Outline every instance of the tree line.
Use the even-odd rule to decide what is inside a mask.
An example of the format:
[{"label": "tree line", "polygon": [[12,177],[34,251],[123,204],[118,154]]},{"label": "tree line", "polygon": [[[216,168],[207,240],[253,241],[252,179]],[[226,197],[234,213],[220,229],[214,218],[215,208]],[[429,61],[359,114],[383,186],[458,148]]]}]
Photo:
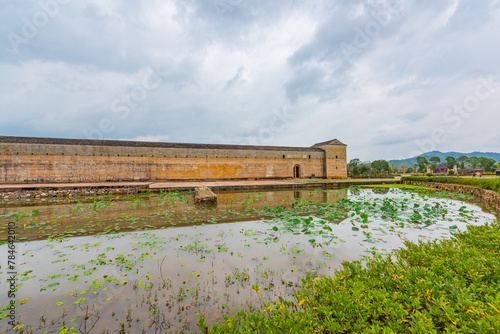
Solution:
[{"label": "tree line", "polygon": [[372,162],[362,162],[357,158],[351,160],[348,164],[350,168],[353,175],[356,175],[372,173],[377,173],[390,172],[391,170],[389,164],[386,160],[376,160]]},{"label": "tree line", "polygon": [[[446,166],[449,169],[453,169],[455,165],[461,170],[470,169],[482,168],[484,171],[488,172],[496,168],[500,168],[500,161],[497,163],[494,159],[483,157],[474,157],[476,156],[468,157],[463,155],[458,158],[456,158],[449,156],[445,158]],[[439,163],[441,163],[441,160],[438,156],[432,157],[428,160],[425,157],[421,156],[417,158],[417,164],[419,172],[427,172],[427,166],[430,166],[432,170],[436,170]]]},{"label": "tree line", "polygon": [[[445,158],[446,167],[450,170],[456,165],[459,170],[482,168],[486,173],[496,168],[500,168],[500,159],[498,162],[491,158],[479,157],[468,157],[463,155],[458,158],[456,158],[449,156]],[[392,168],[386,160],[376,160],[372,162],[367,161],[363,162],[359,159],[355,158],[348,163],[349,171],[354,175],[374,173],[395,172],[397,168],[396,169],[393,164]],[[414,167],[402,166],[402,172],[416,172],[427,173],[427,167],[430,166],[432,170],[436,170],[441,161],[440,157],[435,156],[428,159],[422,156],[417,157],[417,163]]]}]

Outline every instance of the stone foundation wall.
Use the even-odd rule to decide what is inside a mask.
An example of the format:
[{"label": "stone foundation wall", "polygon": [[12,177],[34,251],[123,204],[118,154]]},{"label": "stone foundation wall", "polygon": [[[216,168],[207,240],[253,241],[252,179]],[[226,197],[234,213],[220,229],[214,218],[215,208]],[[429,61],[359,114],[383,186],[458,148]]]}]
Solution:
[{"label": "stone foundation wall", "polygon": [[135,194],[141,191],[147,191],[150,189],[139,187],[119,187],[115,188],[109,187],[104,188],[90,188],[68,189],[54,189],[32,190],[24,190],[4,192],[0,192],[0,204],[14,204],[22,202],[28,202],[32,201],[36,202],[55,197],[62,198],[69,197],[101,195],[118,194]]},{"label": "stone foundation wall", "polygon": [[454,184],[450,184],[431,182],[409,181],[403,181],[404,184],[414,185],[418,186],[427,187],[431,187],[444,190],[449,192],[453,192],[466,193],[471,194],[500,209],[500,193],[490,190],[474,187],[462,185]]}]

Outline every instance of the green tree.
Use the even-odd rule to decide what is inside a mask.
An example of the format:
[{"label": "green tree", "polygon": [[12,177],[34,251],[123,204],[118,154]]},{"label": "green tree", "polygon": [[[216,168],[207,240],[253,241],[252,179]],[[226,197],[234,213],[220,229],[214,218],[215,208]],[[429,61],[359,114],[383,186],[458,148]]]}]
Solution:
[{"label": "green tree", "polygon": [[370,167],[364,164],[362,164],[359,169],[361,174],[364,174],[370,172]]},{"label": "green tree", "polygon": [[479,158],[474,156],[475,157],[470,157],[467,159],[467,163],[473,168],[478,168],[480,165],[480,160]]},{"label": "green tree", "polygon": [[389,171],[389,167],[390,169],[388,162],[385,160],[376,160],[371,163],[371,166],[375,171],[379,172],[384,171]]},{"label": "green tree", "polygon": [[453,169],[453,167],[457,164],[457,160],[453,157],[452,156],[448,156],[447,158],[446,156],[446,165],[448,169]]},{"label": "green tree", "polygon": [[413,172],[413,168],[411,167],[409,167],[406,172],[408,173],[412,173]]},{"label": "green tree", "polygon": [[494,166],[496,161],[493,159],[484,157],[480,157],[479,159],[479,163],[482,168],[487,172],[491,171]]},{"label": "green tree", "polygon": [[440,158],[436,156],[432,157],[429,159],[429,161],[434,163],[436,164],[441,162]]},{"label": "green tree", "polygon": [[417,157],[417,159],[418,171],[422,173],[426,172],[426,170],[428,162],[426,158],[421,156],[419,157]]},{"label": "green tree", "polygon": [[462,169],[466,168],[465,167],[465,165],[468,161],[468,157],[464,155],[460,156],[457,160],[457,161],[460,165],[458,166]]},{"label": "green tree", "polygon": [[360,171],[358,167],[356,166],[354,166],[352,171],[353,175],[359,175],[360,173]]},{"label": "green tree", "polygon": [[357,167],[360,163],[360,159],[356,158],[351,160],[350,161],[348,164],[348,166],[355,167]]},{"label": "green tree", "polygon": [[432,157],[428,160],[432,163],[431,166],[432,170],[434,170],[434,172],[437,168],[437,164],[441,161],[439,157],[435,156],[433,157]]}]

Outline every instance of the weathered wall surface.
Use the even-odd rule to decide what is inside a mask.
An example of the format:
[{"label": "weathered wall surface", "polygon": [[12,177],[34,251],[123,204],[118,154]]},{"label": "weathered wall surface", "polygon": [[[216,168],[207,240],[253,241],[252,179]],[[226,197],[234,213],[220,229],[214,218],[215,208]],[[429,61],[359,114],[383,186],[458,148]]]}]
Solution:
[{"label": "weathered wall surface", "polygon": [[237,179],[293,178],[293,166],[300,165],[302,177],[310,177],[313,173],[318,177],[323,177],[323,161],[319,159],[296,159],[230,158],[180,158],[146,157],[141,158],[133,157],[97,156],[93,157],[85,156],[68,156],[18,155],[16,156],[0,156],[0,172],[1,182],[86,182],[109,181],[147,181],[170,180]]},{"label": "weathered wall surface", "polygon": [[326,161],[325,160],[326,168],[326,178],[346,178],[347,173],[346,154],[346,146],[324,146],[320,148],[325,151]]},{"label": "weathered wall surface", "polygon": [[285,179],[294,177],[294,166],[300,166],[300,178],[309,178],[313,175],[318,178],[347,178],[346,147],[329,145],[309,148],[295,147],[268,147],[225,145],[154,143],[87,140],[76,140],[41,138],[0,137],[0,183],[129,181],[197,180],[266,179]]},{"label": "weathered wall surface", "polygon": [[187,180],[224,179],[276,179],[293,177],[293,166],[300,165],[301,177],[308,178],[313,174],[317,177],[324,177],[324,152],[316,150],[293,152],[295,151],[223,150],[167,148],[104,147],[65,145],[0,144],[0,182],[5,183],[38,182],[77,182]]},{"label": "weathered wall surface", "polygon": [[324,159],[324,151],[319,149],[312,149],[302,148],[296,151],[288,149],[287,151],[277,150],[225,149],[186,148],[170,147],[139,147],[117,146],[66,145],[3,143],[0,142],[0,155],[50,155],[73,156],[119,156],[144,157],[148,156],[155,157],[206,157],[219,158],[223,157],[228,158],[274,158],[278,159],[285,158],[299,158]]}]

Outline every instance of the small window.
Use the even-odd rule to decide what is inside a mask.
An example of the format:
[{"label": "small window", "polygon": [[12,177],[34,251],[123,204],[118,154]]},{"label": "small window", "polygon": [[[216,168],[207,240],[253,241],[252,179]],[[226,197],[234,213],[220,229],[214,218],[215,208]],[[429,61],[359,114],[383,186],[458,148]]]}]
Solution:
[{"label": "small window", "polygon": [[338,156],[336,156],[336,159],[338,159]]},{"label": "small window", "polygon": [[285,155],[283,155],[283,158],[285,158]]},{"label": "small window", "polygon": [[311,155],[309,155],[309,159],[311,159]]}]

